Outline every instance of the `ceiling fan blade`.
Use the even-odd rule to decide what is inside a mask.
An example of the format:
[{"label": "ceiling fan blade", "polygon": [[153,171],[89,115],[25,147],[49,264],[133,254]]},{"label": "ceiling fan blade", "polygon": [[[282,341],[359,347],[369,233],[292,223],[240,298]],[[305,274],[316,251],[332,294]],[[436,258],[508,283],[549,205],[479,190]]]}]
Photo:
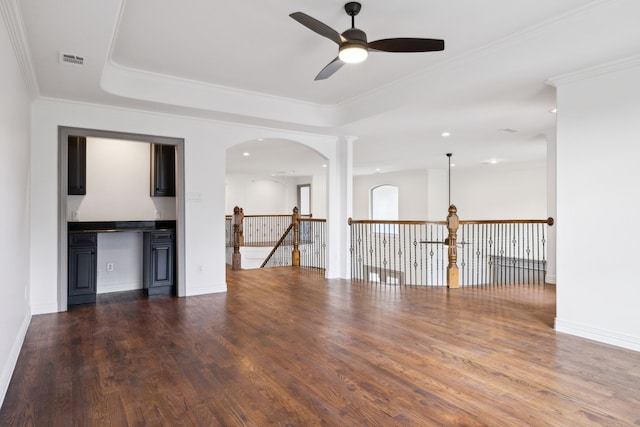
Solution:
[{"label": "ceiling fan blade", "polygon": [[295,12],[288,15],[292,18],[308,28],[313,31],[333,41],[339,45],[346,41],[346,40],[340,33],[323,23],[309,16],[302,12]]},{"label": "ceiling fan blade", "polygon": [[444,40],[438,39],[406,38],[391,38],[378,40],[368,43],[369,49],[378,51],[393,52],[419,52],[440,51],[444,50]]},{"label": "ceiling fan blade", "polygon": [[319,80],[323,80],[328,78],[341,68],[345,63],[337,57],[324,67],[318,74],[315,78],[315,81]]}]

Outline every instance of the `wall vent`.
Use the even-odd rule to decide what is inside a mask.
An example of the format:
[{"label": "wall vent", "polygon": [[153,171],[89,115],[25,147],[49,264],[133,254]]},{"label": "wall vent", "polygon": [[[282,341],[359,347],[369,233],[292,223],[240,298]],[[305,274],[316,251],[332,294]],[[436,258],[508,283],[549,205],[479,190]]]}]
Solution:
[{"label": "wall vent", "polygon": [[59,63],[66,64],[81,66],[84,64],[84,58],[80,56],[61,52],[59,54]]},{"label": "wall vent", "polygon": [[510,128],[501,128],[503,129],[498,129],[498,131],[508,133],[514,133],[518,132],[518,130]]}]

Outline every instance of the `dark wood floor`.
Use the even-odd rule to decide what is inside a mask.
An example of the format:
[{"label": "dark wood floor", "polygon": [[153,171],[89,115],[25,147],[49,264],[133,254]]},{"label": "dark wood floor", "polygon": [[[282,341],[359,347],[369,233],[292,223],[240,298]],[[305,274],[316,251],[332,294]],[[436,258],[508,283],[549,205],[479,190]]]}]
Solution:
[{"label": "dark wood floor", "polygon": [[640,425],[640,354],[555,332],[552,327],[555,314],[555,290],[553,286],[507,286],[481,289],[401,288],[325,279],[318,273],[290,268],[270,269],[229,272],[228,293],[186,298],[156,297],[149,300],[127,292],[101,297],[98,305],[78,307],[66,313],[34,316],[0,414],[1,426],[182,425],[218,426],[311,425],[426,426],[430,425],[563,426]]}]

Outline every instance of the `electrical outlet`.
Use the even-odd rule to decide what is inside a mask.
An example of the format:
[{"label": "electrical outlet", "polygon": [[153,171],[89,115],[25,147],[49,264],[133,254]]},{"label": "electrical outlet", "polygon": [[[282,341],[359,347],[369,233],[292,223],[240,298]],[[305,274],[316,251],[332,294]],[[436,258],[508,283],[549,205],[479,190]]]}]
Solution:
[{"label": "electrical outlet", "polygon": [[114,263],[110,262],[106,264],[106,271],[108,272],[112,272],[114,269]]}]

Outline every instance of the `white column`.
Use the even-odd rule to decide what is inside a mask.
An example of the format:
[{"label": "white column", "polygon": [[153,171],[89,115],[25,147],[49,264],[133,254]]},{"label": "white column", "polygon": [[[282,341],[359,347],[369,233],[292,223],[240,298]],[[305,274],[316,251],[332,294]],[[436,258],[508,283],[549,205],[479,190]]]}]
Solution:
[{"label": "white column", "polygon": [[547,216],[553,218],[556,223],[548,228],[547,241],[546,245],[547,249],[546,283],[556,284],[556,241],[557,227],[556,176],[556,131],[553,129],[545,133],[547,144],[547,207]]},{"label": "white column", "polygon": [[352,215],[353,185],[353,176],[352,172],[353,162],[353,143],[356,137],[340,137],[336,142],[334,156],[329,168],[329,175],[327,197],[327,243],[328,247],[326,273],[326,278],[350,278],[349,228],[346,220]]}]

